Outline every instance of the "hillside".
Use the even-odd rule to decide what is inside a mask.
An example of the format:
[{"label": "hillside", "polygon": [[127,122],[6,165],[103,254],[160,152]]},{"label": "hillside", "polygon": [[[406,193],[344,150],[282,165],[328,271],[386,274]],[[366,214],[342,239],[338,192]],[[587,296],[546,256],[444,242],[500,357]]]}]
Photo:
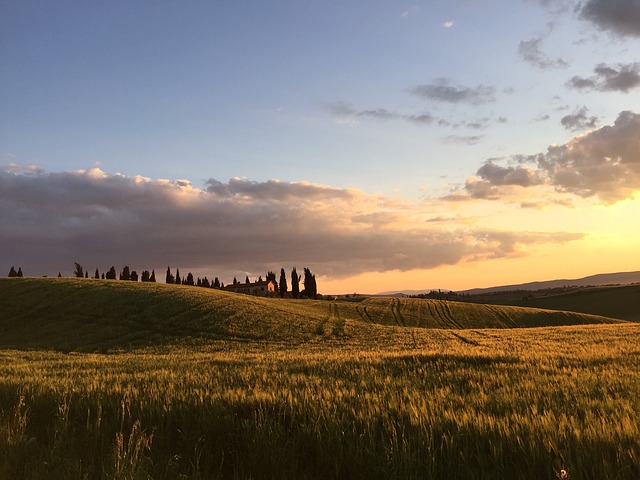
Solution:
[{"label": "hillside", "polygon": [[[455,292],[459,294],[480,295],[502,292],[531,291],[546,289],[550,289],[566,287],[575,287],[625,285],[640,283],[640,271],[632,271],[630,272],[623,272],[600,274],[592,275],[576,279],[561,279],[531,282],[519,284],[503,285],[484,288],[477,288]],[[430,289],[391,291],[383,292],[377,295],[383,296],[414,295],[428,294],[433,290],[438,289]],[[449,289],[443,289],[444,292],[449,292]]]},{"label": "hillside", "polygon": [[543,296],[510,302],[514,305],[569,311],[606,316],[631,321],[640,322],[640,285],[629,285],[625,286],[597,287],[581,289],[556,295]]},{"label": "hillside", "polygon": [[634,271],[630,272],[622,272],[616,273],[598,274],[576,279],[562,279],[546,281],[539,281],[513,285],[498,286],[486,288],[479,288],[458,292],[472,295],[486,293],[525,290],[535,291],[535,290],[559,288],[564,287],[610,286],[615,285],[627,285],[636,283],[640,283],[640,271]]},{"label": "hillside", "polygon": [[614,319],[582,314],[509,306],[482,305],[433,300],[385,298],[371,298],[359,303],[298,300],[255,297],[209,289],[161,284],[62,278],[0,278],[0,348],[31,348],[67,351],[101,351],[156,345],[168,345],[184,342],[204,342],[217,339],[257,340],[296,343],[346,336],[376,335],[389,327],[411,327],[449,329],[510,328],[605,323],[617,323]]}]

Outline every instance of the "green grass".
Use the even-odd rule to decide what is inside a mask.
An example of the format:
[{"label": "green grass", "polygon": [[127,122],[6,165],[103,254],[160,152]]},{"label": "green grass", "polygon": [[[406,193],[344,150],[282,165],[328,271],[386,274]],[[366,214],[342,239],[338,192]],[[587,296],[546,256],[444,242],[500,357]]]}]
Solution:
[{"label": "green grass", "polygon": [[640,323],[544,326],[545,322],[609,321],[603,318],[518,309],[413,300],[373,299],[358,303],[295,301],[256,298],[185,287],[62,279],[0,280],[0,479],[331,479],[352,478],[553,479],[562,468],[574,479],[637,479],[640,475]]},{"label": "green grass", "polygon": [[467,329],[474,328],[504,328],[609,323],[617,320],[590,315],[506,306],[481,305],[433,300],[383,298],[371,298],[359,303],[297,300],[255,297],[209,289],[161,284],[62,278],[43,279],[39,278],[9,279],[0,279],[0,348],[34,348],[89,352],[157,345],[191,344],[219,339],[238,339],[293,343],[320,341],[327,337],[346,336],[355,339],[384,334],[384,326]]}]

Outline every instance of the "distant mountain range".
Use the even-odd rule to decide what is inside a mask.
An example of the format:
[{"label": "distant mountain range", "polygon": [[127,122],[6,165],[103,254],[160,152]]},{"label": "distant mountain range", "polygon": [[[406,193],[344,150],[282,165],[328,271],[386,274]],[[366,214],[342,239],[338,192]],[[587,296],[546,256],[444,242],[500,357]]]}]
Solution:
[{"label": "distant mountain range", "polygon": [[[624,272],[600,274],[593,275],[577,279],[562,279],[546,281],[539,281],[520,284],[496,286],[492,287],[471,289],[457,292],[473,295],[503,291],[528,290],[532,291],[551,288],[557,288],[567,286],[577,286],[624,285],[636,283],[640,283],[640,271],[634,271],[632,272]],[[377,294],[388,296],[399,295],[401,294],[412,295],[427,294],[434,289],[426,289],[424,290],[390,291]]]}]

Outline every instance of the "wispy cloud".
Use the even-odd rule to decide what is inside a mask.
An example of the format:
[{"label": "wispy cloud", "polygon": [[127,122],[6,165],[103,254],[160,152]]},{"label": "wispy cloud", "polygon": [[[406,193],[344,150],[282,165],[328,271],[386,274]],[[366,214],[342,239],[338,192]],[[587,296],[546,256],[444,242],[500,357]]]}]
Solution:
[{"label": "wispy cloud", "polygon": [[588,109],[584,106],[576,110],[573,114],[567,115],[561,118],[560,122],[566,129],[574,131],[585,130],[590,130],[595,128],[598,121],[599,120],[597,116],[588,116]]},{"label": "wispy cloud", "polygon": [[483,137],[475,135],[470,136],[450,135],[444,138],[445,143],[454,144],[458,144],[473,145],[477,144],[482,141]]},{"label": "wispy cloud", "polygon": [[448,20],[444,22],[443,22],[442,26],[447,29],[449,29],[453,27],[455,23],[454,22],[453,20]]},{"label": "wispy cloud", "polygon": [[544,38],[536,38],[526,41],[521,41],[519,45],[518,52],[523,59],[534,66],[541,69],[564,68],[569,66],[568,62],[561,58],[553,59],[551,58],[541,50],[541,44]]},{"label": "wispy cloud", "polygon": [[430,84],[417,85],[410,90],[413,94],[425,100],[432,100],[437,102],[471,104],[472,105],[479,105],[495,101],[495,86],[478,85],[474,87],[455,85],[448,79],[441,78]]},{"label": "wispy cloud", "polygon": [[360,118],[369,118],[382,121],[395,120],[403,120],[418,125],[428,125],[434,122],[435,117],[428,112],[409,114],[390,111],[385,108],[379,108],[359,110],[347,103],[343,102],[338,102],[325,105],[330,113],[336,118],[339,123],[352,124],[356,124]]}]

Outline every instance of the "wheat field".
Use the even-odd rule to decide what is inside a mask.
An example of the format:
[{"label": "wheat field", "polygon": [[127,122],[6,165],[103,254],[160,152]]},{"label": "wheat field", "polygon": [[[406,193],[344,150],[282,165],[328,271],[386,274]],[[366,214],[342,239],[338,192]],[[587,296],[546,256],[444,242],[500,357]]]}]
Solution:
[{"label": "wheat field", "polygon": [[[53,338],[50,346],[33,347],[15,345],[24,331],[13,330],[12,347],[3,340],[0,352],[0,479],[280,479],[373,478],[424,479],[428,478],[483,479],[637,479],[640,475],[640,343],[640,325],[633,323],[579,325],[527,328],[436,328],[365,321],[356,310],[366,304],[312,303],[280,304],[280,319],[253,318],[252,336],[230,335],[244,320],[217,314],[227,322],[224,329],[205,325],[201,336],[183,311],[186,334],[156,310],[157,327],[167,341],[133,342],[121,323],[149,322],[142,308],[136,320],[94,317],[103,322],[104,334],[119,332],[122,348],[111,338],[103,345],[87,334],[92,351],[69,351],[67,347],[80,345],[84,330],[65,332],[75,339],[58,349],[60,338]],[[415,305],[389,301],[397,318],[410,325]],[[264,300],[240,296],[224,300],[246,302],[250,311],[263,312]],[[4,321],[21,305],[0,295]],[[34,324],[49,329],[44,312]],[[185,289],[175,287],[170,295],[186,296]],[[91,297],[71,287],[72,295]],[[45,304],[33,307],[45,312]]]}]

